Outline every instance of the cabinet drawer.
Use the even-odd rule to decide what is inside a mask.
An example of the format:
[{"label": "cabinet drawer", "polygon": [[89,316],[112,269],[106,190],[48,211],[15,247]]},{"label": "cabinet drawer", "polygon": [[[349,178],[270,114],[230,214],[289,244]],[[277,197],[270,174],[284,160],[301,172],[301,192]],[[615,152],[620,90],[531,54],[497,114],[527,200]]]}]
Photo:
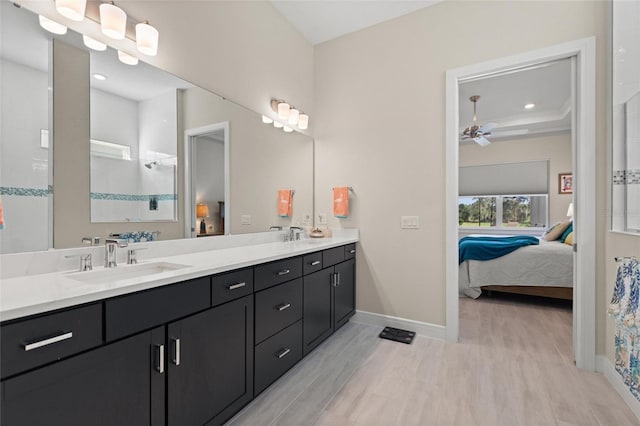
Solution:
[{"label": "cabinet drawer", "polygon": [[97,346],[102,343],[102,304],[93,304],[87,306],[30,319],[2,326],[0,331],[1,339],[1,374],[2,378],[18,373]]},{"label": "cabinet drawer", "polygon": [[255,349],[255,397],[283,374],[291,368],[295,363],[301,359],[302,349],[302,322],[299,321],[259,345]]},{"label": "cabinet drawer", "polygon": [[294,258],[286,259],[261,265],[255,267],[255,290],[258,291],[302,276],[302,257],[296,257]]},{"label": "cabinet drawer", "polygon": [[253,293],[253,268],[247,268],[242,270],[225,273],[212,277],[212,307]]},{"label": "cabinet drawer", "polygon": [[349,244],[344,246],[345,260],[352,259],[350,258],[355,258],[356,252],[356,245],[354,242],[353,244]]},{"label": "cabinet drawer", "polygon": [[255,342],[258,343],[268,338],[298,320],[302,318],[303,294],[303,287],[302,278],[297,279],[268,289],[255,294]]},{"label": "cabinet drawer", "polygon": [[345,260],[345,251],[344,246],[336,247],[336,248],[328,249],[323,251],[323,267],[327,267],[332,266]]},{"label": "cabinet drawer", "polygon": [[107,300],[105,304],[106,340],[109,341],[157,326],[205,309],[210,307],[211,295],[210,278],[206,277],[183,282]]},{"label": "cabinet drawer", "polygon": [[323,268],[322,259],[322,252],[318,252],[310,254],[303,256],[303,274],[306,275],[318,271]]}]

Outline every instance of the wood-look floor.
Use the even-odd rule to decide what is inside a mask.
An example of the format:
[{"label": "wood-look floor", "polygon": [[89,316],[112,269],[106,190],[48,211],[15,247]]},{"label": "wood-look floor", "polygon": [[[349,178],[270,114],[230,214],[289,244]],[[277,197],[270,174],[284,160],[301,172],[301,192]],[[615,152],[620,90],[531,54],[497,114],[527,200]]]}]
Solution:
[{"label": "wood-look floor", "polygon": [[456,344],[418,336],[411,346],[377,338],[381,328],[352,322],[346,325],[261,395],[229,422],[232,426],[251,425],[458,425],[462,426],[481,425],[639,425],[638,420],[601,374],[578,370],[573,364],[571,353],[571,306],[555,303],[551,305],[523,303],[517,299],[491,298],[482,297],[478,300],[460,299],[460,342]]}]

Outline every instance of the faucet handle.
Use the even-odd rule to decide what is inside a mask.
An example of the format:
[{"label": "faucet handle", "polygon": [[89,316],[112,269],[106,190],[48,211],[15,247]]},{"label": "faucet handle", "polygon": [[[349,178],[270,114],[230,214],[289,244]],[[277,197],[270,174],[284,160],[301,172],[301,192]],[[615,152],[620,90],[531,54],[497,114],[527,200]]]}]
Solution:
[{"label": "faucet handle", "polygon": [[144,247],[140,247],[142,248],[132,248],[127,251],[127,264],[137,264],[137,251],[141,250],[145,250],[148,248]]},{"label": "faucet handle", "polygon": [[80,259],[79,272],[92,270],[92,255],[93,254],[89,253],[88,254],[70,255],[64,257],[66,258],[78,258]]}]

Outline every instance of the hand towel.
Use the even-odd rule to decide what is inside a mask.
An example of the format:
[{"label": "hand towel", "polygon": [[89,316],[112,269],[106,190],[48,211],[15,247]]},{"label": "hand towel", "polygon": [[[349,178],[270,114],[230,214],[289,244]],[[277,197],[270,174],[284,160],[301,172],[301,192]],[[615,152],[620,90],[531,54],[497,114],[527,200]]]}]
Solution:
[{"label": "hand towel", "polygon": [[342,218],[347,218],[349,214],[349,187],[334,187],[333,190],[333,212],[335,217]]},{"label": "hand towel", "polygon": [[292,199],[293,195],[292,190],[286,189],[278,190],[278,215],[281,217],[292,217]]}]

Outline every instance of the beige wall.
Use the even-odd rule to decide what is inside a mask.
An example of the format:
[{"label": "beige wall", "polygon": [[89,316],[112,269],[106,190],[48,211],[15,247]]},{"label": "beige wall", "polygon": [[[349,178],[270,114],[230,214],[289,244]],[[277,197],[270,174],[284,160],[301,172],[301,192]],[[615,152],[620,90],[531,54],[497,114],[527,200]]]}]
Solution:
[{"label": "beige wall", "polygon": [[558,173],[572,171],[571,142],[571,137],[569,133],[558,135],[515,139],[510,141],[497,141],[485,147],[474,144],[461,145],[459,152],[459,166],[467,166],[549,160],[549,223],[554,223],[558,221],[567,219],[566,213],[572,197],[566,194],[558,194]]},{"label": "beige wall", "polygon": [[[352,185],[355,190],[352,214],[348,220],[331,219],[331,226],[360,227],[361,241],[357,267],[357,309],[445,325],[444,211],[445,189],[445,72],[450,69],[590,36],[596,36],[597,50],[597,168],[594,172],[598,181],[597,192],[597,351],[604,354],[604,248],[606,189],[605,85],[606,43],[606,3],[591,1],[543,2],[445,1],[434,6],[317,46],[315,58],[316,164],[316,212],[331,212],[331,186]],[[400,230],[400,215],[420,215],[421,229],[417,230]],[[463,26],[467,18],[478,24],[477,30]]]}]

